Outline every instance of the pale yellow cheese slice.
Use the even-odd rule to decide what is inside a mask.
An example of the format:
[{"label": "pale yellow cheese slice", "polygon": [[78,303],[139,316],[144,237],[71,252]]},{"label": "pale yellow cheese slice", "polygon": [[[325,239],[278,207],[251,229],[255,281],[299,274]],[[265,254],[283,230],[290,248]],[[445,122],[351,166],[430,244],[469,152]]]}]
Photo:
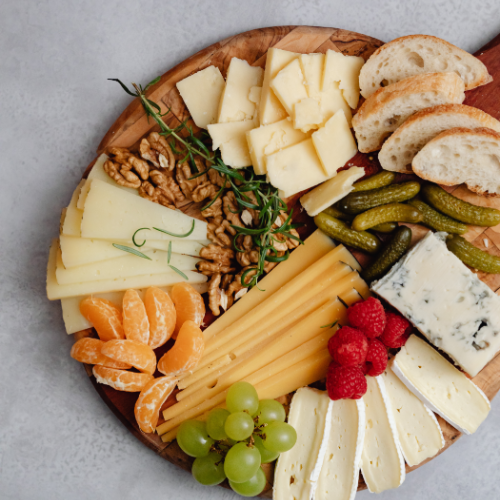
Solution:
[{"label": "pale yellow cheese slice", "polygon": [[299,101],[308,97],[307,90],[304,84],[304,76],[298,59],[295,59],[281,70],[271,82],[271,88],[274,92],[289,115],[293,115],[293,107]]},{"label": "pale yellow cheese slice", "polygon": [[77,187],[73,193],[70,202],[68,206],[64,212],[62,223],[61,233],[68,236],[81,236],[81,224],[83,216],[83,212],[77,208],[77,204],[81,189],[85,183],[85,180],[81,180]]},{"label": "pale yellow cheese slice", "polygon": [[351,109],[345,100],[339,87],[339,82],[329,82],[322,87],[321,100],[321,109],[322,109],[324,124],[338,111],[343,109],[347,121],[350,127],[351,126],[352,120],[352,114]]},{"label": "pale yellow cheese slice", "polygon": [[306,98],[294,104],[293,124],[294,128],[302,130],[305,133],[313,129],[319,128],[323,121],[323,117],[319,100],[312,98]]},{"label": "pale yellow cheese slice", "polygon": [[301,54],[299,59],[304,78],[304,83],[306,87],[308,96],[319,101],[320,101],[324,62],[325,55],[317,52],[312,54]]}]

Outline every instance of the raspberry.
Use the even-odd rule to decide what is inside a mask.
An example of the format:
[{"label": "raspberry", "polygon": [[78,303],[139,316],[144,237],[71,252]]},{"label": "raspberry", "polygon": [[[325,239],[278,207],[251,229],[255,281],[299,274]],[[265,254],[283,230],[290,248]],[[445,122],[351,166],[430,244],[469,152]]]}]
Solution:
[{"label": "raspberry", "polygon": [[371,297],[366,300],[355,304],[348,308],[347,313],[349,323],[353,326],[359,329],[369,338],[375,338],[382,334],[384,330],[386,322],[386,317],[384,309],[380,301],[372,297]]},{"label": "raspberry", "polygon": [[367,384],[366,379],[359,367],[341,366],[333,360],[329,365],[326,384],[329,397],[333,400],[346,399],[359,399],[367,392]]},{"label": "raspberry", "polygon": [[387,366],[388,362],[388,355],[387,350],[385,346],[380,340],[376,339],[369,340],[368,350],[366,358],[366,367],[363,369],[366,370],[366,374],[370,376],[377,376],[383,373]]},{"label": "raspberry", "polygon": [[389,348],[397,348],[402,347],[406,343],[411,331],[411,325],[403,316],[389,312],[386,315],[386,325],[384,330],[379,339],[382,342]]},{"label": "raspberry", "polygon": [[331,356],[338,364],[345,366],[356,366],[362,364],[365,360],[368,347],[368,340],[362,331],[346,326],[339,329],[339,331],[329,340],[328,347]]}]

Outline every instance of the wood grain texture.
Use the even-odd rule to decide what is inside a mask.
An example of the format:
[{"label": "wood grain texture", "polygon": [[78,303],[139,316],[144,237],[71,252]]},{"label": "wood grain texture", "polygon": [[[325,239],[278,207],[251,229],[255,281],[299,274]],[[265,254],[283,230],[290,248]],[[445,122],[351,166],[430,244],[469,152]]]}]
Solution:
[{"label": "wood grain texture", "polygon": [[[190,117],[174,84],[193,73],[213,64],[218,67],[225,76],[228,65],[232,57],[241,58],[256,66],[264,66],[268,48],[275,47],[300,53],[325,52],[329,49],[339,51],[347,55],[359,55],[366,60],[383,42],[364,35],[340,29],[302,26],[283,26],[253,30],[225,39],[195,54],[164,74],[159,81],[149,92],[149,97],[161,105],[162,111],[171,110],[165,120],[171,127]],[[108,386],[97,384],[92,375],[91,367],[86,366],[87,373],[100,396],[125,426],[142,442],[149,448],[172,463],[186,470],[190,470],[192,460],[181,451],[175,441],[169,444],[163,443],[157,435],[147,435],[141,432],[135,421],[133,409],[138,394],[115,391]],[[97,152],[99,154],[111,146],[134,147],[145,134],[157,128],[152,120],[148,121],[139,100],[134,99],[112,126],[99,145]],[[500,35],[475,54],[486,64],[494,79],[492,83],[467,92],[465,103],[479,108],[500,119]],[[492,228],[471,227],[465,237],[474,244],[500,256],[500,226]],[[473,381],[492,399],[500,389],[500,356],[497,356]],[[486,199],[475,195],[461,185],[446,189],[459,197],[476,204],[500,207],[500,199]],[[368,174],[380,170],[377,154],[358,154],[346,166],[362,166]],[[460,437],[461,433],[438,417],[446,442],[445,450]],[[313,221],[303,212],[296,210],[296,220],[305,224],[300,230],[302,237],[310,234],[315,228]],[[480,272],[478,276],[500,295],[500,275],[486,275]],[[268,482],[262,497],[272,497],[272,465],[266,465],[265,471]],[[419,226],[414,228],[414,241],[418,241],[428,230]],[[371,258],[362,253],[353,251],[362,265],[366,265]],[[157,350],[158,358],[169,348],[168,344]],[[175,402],[174,393],[165,404],[162,410]],[[298,204],[298,195],[289,200],[290,207]],[[359,489],[366,488],[364,481],[360,479]],[[409,472],[425,464],[428,460],[419,466],[406,468]],[[95,159],[86,170],[85,176],[94,164]],[[290,398],[284,397],[282,402],[287,403]]]}]

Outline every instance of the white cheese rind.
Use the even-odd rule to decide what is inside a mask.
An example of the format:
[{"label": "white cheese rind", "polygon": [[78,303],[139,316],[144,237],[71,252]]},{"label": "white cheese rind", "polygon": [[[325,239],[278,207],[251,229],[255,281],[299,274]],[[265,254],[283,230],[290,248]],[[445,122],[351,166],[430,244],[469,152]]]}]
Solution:
[{"label": "white cheese rind", "polygon": [[439,415],[457,429],[466,434],[474,433],[487,416],[491,407],[489,400],[483,392],[468,378],[450,363],[426,342],[413,334],[393,360],[392,369],[409,390],[433,411]]},{"label": "white cheese rind", "polygon": [[446,353],[471,376],[475,376],[500,351],[500,298],[453,254],[449,252],[443,240],[444,233],[429,233],[380,280],[372,285],[372,290],[401,312],[433,344]]}]

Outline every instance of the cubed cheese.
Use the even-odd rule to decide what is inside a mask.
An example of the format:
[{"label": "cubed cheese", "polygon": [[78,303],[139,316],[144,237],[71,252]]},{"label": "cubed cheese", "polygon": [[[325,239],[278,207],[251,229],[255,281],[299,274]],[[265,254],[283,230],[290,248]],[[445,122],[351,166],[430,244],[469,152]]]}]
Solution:
[{"label": "cubed cheese", "polygon": [[319,100],[312,98],[306,98],[294,104],[293,124],[294,128],[300,130],[305,133],[313,129],[317,129],[322,123],[322,114]]},{"label": "cubed cheese", "polygon": [[312,54],[304,54],[300,55],[299,60],[304,77],[304,82],[309,97],[319,101],[321,96],[321,87],[325,54],[317,53]]},{"label": "cubed cheese", "polygon": [[304,77],[298,59],[295,59],[281,70],[271,82],[271,87],[275,94],[278,98],[288,114],[292,117],[294,105],[301,100],[308,97],[306,88],[304,84]]}]

